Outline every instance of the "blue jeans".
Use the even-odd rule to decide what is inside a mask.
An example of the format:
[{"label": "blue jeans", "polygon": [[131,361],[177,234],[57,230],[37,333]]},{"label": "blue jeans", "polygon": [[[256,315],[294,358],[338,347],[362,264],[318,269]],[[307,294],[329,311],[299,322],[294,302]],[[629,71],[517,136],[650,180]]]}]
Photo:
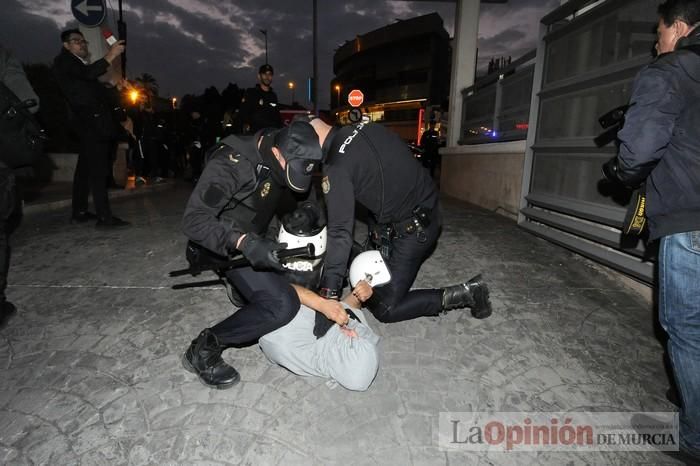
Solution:
[{"label": "blue jeans", "polygon": [[659,309],[660,323],[669,335],[668,350],[674,374],[681,398],[680,427],[680,448],[700,457],[700,231],[692,231],[665,236],[661,240],[659,254]]}]

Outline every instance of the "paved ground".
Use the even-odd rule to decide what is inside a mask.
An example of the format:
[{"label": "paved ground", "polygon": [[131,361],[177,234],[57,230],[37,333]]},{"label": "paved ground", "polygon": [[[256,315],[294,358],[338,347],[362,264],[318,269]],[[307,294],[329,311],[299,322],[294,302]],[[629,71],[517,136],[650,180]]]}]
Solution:
[{"label": "paved ground", "polygon": [[184,464],[390,464],[510,464],[661,464],[666,458],[658,453],[518,454],[443,452],[437,448],[437,420],[439,411],[555,411],[578,410],[617,411],[670,411],[673,407],[663,397],[668,384],[662,362],[662,347],[653,335],[650,306],[587,261],[518,229],[510,220],[455,201],[445,201],[446,225],[436,252],[423,267],[417,286],[453,284],[483,270],[491,285],[496,314],[481,322],[462,312],[396,324],[373,324],[383,338],[380,373],[368,393],[352,393],[313,378],[300,378],[269,364],[256,346],[224,353],[224,357],[241,371],[242,383],[226,392],[207,389],[179,365],[180,354],[200,329],[225,317],[231,311],[223,287],[174,290],[166,272],[183,266],[184,239],[178,227],[187,192],[182,188],[115,200],[114,212],[133,221],[136,227],[120,232],[98,232],[92,227],[67,224],[67,210],[28,216],[17,233],[8,295],[21,311],[0,334],[0,464]]}]

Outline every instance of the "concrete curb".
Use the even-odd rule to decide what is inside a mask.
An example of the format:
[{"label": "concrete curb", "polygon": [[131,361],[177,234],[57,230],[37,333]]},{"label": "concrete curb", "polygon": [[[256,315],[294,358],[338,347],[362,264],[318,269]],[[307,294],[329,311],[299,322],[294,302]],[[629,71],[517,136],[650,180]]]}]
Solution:
[{"label": "concrete curb", "polygon": [[[175,188],[178,183],[173,181],[168,181],[161,183],[120,190],[109,190],[109,196],[110,200],[126,197],[141,195]],[[60,210],[71,206],[71,193],[68,193],[68,198],[49,202],[34,202],[23,205],[23,214],[26,215],[51,211]]]}]

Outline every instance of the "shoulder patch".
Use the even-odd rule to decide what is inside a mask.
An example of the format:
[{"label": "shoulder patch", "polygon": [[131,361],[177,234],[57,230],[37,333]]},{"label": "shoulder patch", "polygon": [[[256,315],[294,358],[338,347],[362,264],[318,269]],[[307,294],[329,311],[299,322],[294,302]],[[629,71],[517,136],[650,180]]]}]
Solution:
[{"label": "shoulder patch", "polygon": [[237,163],[241,160],[239,160],[240,154],[237,154],[229,153],[228,157],[230,161],[234,163]]},{"label": "shoulder patch", "polygon": [[328,176],[324,176],[322,179],[322,183],[321,184],[323,193],[326,194],[330,191],[330,183],[329,178]]}]

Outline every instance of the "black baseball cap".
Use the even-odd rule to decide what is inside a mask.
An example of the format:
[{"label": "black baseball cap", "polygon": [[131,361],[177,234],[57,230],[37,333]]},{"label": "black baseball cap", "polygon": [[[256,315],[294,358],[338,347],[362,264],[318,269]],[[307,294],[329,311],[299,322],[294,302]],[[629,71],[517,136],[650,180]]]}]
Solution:
[{"label": "black baseball cap", "polygon": [[269,72],[274,74],[274,71],[272,66],[268,64],[263,64],[265,65],[260,66],[259,70],[259,74],[263,74]]},{"label": "black baseball cap", "polygon": [[279,129],[274,139],[274,144],[280,151],[286,162],[285,176],[286,184],[293,190],[299,192],[306,192],[310,187],[313,171],[322,158],[322,153],[318,137],[312,125],[307,122],[297,120],[291,122],[289,126]]}]

